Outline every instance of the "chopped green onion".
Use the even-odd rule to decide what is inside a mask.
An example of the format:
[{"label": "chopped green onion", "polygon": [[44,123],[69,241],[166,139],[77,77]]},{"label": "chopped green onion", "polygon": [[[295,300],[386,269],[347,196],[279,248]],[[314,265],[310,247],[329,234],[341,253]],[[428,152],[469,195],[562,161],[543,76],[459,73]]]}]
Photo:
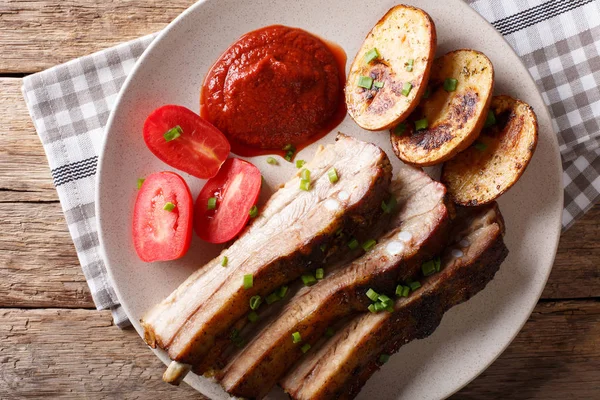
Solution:
[{"label": "chopped green onion", "polygon": [[381,295],[379,295],[378,298],[379,301],[386,306],[392,304],[392,301],[387,295],[383,294]]},{"label": "chopped green onion", "polygon": [[253,287],[253,275],[251,274],[247,274],[243,276],[243,285],[244,289],[249,289]]},{"label": "chopped green onion", "polygon": [[305,164],[306,163],[305,160],[296,160],[295,164],[298,169],[302,168]]},{"label": "chopped green onion", "polygon": [[391,313],[394,311],[393,304],[394,303],[390,304],[384,309],[387,311]]},{"label": "chopped green onion", "polygon": [[328,327],[325,333],[325,336],[329,338],[334,336],[335,332],[334,328]]},{"label": "chopped green onion", "polygon": [[302,280],[305,286],[310,286],[314,285],[317,281],[315,277],[311,274],[306,274],[301,276],[301,280]]},{"label": "chopped green onion", "polygon": [[374,304],[375,312],[379,312],[385,310],[386,306],[383,304],[379,302],[375,303]]},{"label": "chopped green onion", "polygon": [[300,343],[302,341],[301,334],[297,331],[293,333],[292,336],[293,343]]},{"label": "chopped green onion", "polygon": [[267,157],[266,162],[269,164],[274,165],[278,165],[278,164],[277,160],[273,157]]},{"label": "chopped green onion", "polygon": [[407,63],[406,64],[406,69],[408,72],[412,72],[413,70],[414,63],[414,59],[409,59]]},{"label": "chopped green onion", "polygon": [[412,89],[412,84],[409,82],[405,82],[403,86],[402,93],[404,96],[408,96]]},{"label": "chopped green onion", "polygon": [[320,250],[323,252],[325,252],[327,248],[327,245],[326,244],[322,244],[321,246],[320,244]]},{"label": "chopped green onion", "polygon": [[142,186],[145,180],[144,178],[141,178],[137,179],[137,188],[138,190],[141,189]]},{"label": "chopped green onion", "polygon": [[475,142],[474,146],[477,150],[481,151],[485,151],[486,150],[488,146],[485,144],[481,142]]},{"label": "chopped green onion", "polygon": [[277,292],[278,297],[281,299],[285,298],[286,295],[288,291],[288,286],[283,286],[279,288]]},{"label": "chopped green onion", "polygon": [[291,162],[294,156],[295,152],[295,151],[290,150],[288,151],[287,151],[285,156],[284,157],[285,160],[289,162]]},{"label": "chopped green onion", "polygon": [[484,126],[486,128],[490,127],[496,124],[496,118],[495,113],[491,110],[489,110]]},{"label": "chopped green onion", "polygon": [[368,306],[368,310],[372,313],[377,313],[377,311],[375,307],[375,304],[371,304]]},{"label": "chopped green onion", "polygon": [[382,201],[382,206],[381,206],[384,212],[384,213],[389,214],[393,213],[397,205],[397,201],[395,197],[391,196],[387,203],[384,201]]},{"label": "chopped green onion", "polygon": [[436,272],[440,272],[441,266],[441,260],[439,256],[438,256],[433,259],[433,260]]},{"label": "chopped green onion", "polygon": [[266,300],[267,305],[270,305],[280,300],[280,298],[277,292],[273,292],[267,296],[265,300]]},{"label": "chopped green onion", "polygon": [[240,348],[244,346],[245,342],[245,340],[239,336],[239,331],[240,330],[233,328],[229,336],[229,338],[235,346]]},{"label": "chopped green onion", "polygon": [[384,87],[384,82],[382,81],[374,81],[373,86],[379,89],[380,89]]},{"label": "chopped green onion", "polygon": [[362,247],[364,251],[368,251],[372,249],[375,245],[377,243],[376,240],[372,239],[370,239],[368,240],[362,244]]},{"label": "chopped green onion", "polygon": [[357,248],[358,248],[359,244],[358,239],[357,241],[354,237],[348,244],[348,247],[353,250]]},{"label": "chopped green onion", "polygon": [[403,286],[402,297],[408,297],[410,291],[410,287],[408,286]]},{"label": "chopped green onion", "polygon": [[373,84],[373,80],[371,77],[365,76],[360,76],[358,80],[358,86],[367,89],[371,89]]},{"label": "chopped green onion", "polygon": [[258,314],[254,311],[253,311],[248,314],[248,319],[251,323],[255,323],[259,318]]},{"label": "chopped green onion", "polygon": [[165,210],[171,212],[175,209],[176,205],[171,202],[168,202],[164,205],[163,210]]},{"label": "chopped green onion", "polygon": [[430,89],[431,88],[427,87],[422,97],[423,99],[427,99],[429,98],[431,93],[430,94]]},{"label": "chopped green onion", "polygon": [[424,276],[429,276],[435,273],[436,271],[435,264],[433,260],[430,260],[422,264],[422,272]]},{"label": "chopped green onion", "polygon": [[403,286],[399,284],[396,288],[395,293],[396,296],[399,297],[402,295]]},{"label": "chopped green onion", "polygon": [[308,169],[305,169],[301,170],[301,179],[308,180],[310,180],[311,174],[309,170]]},{"label": "chopped green onion", "polygon": [[228,264],[228,257],[226,256],[224,256],[221,261],[221,266],[226,267]]},{"label": "chopped green onion", "polygon": [[210,199],[209,197],[207,204],[207,208],[208,210],[212,210],[216,208],[216,205],[217,201],[216,197],[211,197]]},{"label": "chopped green onion", "polygon": [[379,358],[379,362],[380,364],[384,364],[388,362],[390,358],[390,355],[386,354],[381,354]]},{"label": "chopped green onion", "polygon": [[457,84],[458,83],[457,79],[451,78],[446,78],[443,85],[444,89],[448,92],[452,92],[456,90]]},{"label": "chopped green onion", "polygon": [[404,134],[406,130],[407,126],[405,123],[400,123],[393,129],[393,133],[397,136],[400,136]]},{"label": "chopped green onion", "polygon": [[374,48],[370,50],[365,54],[364,59],[366,63],[369,63],[374,60],[379,58],[381,56],[376,48]]},{"label": "chopped green onion", "polygon": [[422,118],[424,119],[416,120],[415,123],[415,130],[417,130],[417,131],[426,129],[428,126],[428,122],[426,118]]},{"label": "chopped green onion", "polygon": [[378,300],[379,298],[379,294],[372,289],[370,287],[366,293],[366,296],[374,302]]},{"label": "chopped green onion", "polygon": [[164,139],[168,142],[176,139],[181,136],[183,132],[182,128],[178,125],[173,128],[169,130],[163,135]]},{"label": "chopped green onion", "polygon": [[415,282],[411,282],[409,285],[411,290],[414,291],[421,287],[421,286],[420,282],[416,281]]},{"label": "chopped green onion", "polygon": [[262,302],[262,300],[261,296],[257,295],[251,297],[249,302],[251,310],[255,310],[259,307]]},{"label": "chopped green onion", "polygon": [[309,180],[301,179],[300,184],[300,189],[304,191],[309,191],[310,189],[310,182]]},{"label": "chopped green onion", "polygon": [[292,144],[286,144],[283,148],[284,151],[295,151],[295,146]]},{"label": "chopped green onion", "polygon": [[310,344],[307,343],[305,344],[301,347],[301,351],[304,353],[308,352],[308,349],[309,351],[311,347]]},{"label": "chopped green onion", "polygon": [[249,211],[249,214],[250,218],[254,218],[258,216],[258,209],[256,205],[253,205]]},{"label": "chopped green onion", "polygon": [[324,277],[324,269],[322,268],[317,268],[315,272],[315,276],[317,280],[322,280]]},{"label": "chopped green onion", "polygon": [[336,183],[339,179],[337,172],[335,168],[331,168],[328,172],[328,176],[331,183]]}]

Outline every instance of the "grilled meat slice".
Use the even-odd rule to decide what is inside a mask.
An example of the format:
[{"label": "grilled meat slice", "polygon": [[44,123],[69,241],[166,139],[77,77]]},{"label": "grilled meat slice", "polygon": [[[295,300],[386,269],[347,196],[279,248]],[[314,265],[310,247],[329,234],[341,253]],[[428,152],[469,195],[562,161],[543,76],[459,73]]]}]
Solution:
[{"label": "grilled meat slice", "polygon": [[[231,246],[191,276],[169,296],[145,315],[141,322],[145,330],[145,340],[152,347],[159,347],[168,351],[170,358],[178,362],[193,365],[198,364],[213,344],[216,336],[229,330],[233,323],[249,311],[249,299],[255,295],[265,296],[280,286],[297,278],[303,273],[317,268],[327,255],[319,249],[321,245],[336,250],[336,232],[340,229],[350,233],[362,227],[374,224],[381,215],[381,202],[389,196],[391,169],[387,155],[377,146],[339,134],[336,143],[319,149],[313,159],[304,167],[310,171],[311,187],[309,191],[300,190],[300,172],[273,195],[253,222]],[[328,171],[335,167],[340,180],[333,185],[329,180]],[[253,287],[244,290],[244,275],[253,275]],[[228,259],[228,268],[223,268],[220,263],[225,255]],[[327,256],[336,257],[330,252]]]},{"label": "grilled meat slice", "polygon": [[441,271],[424,279],[423,286],[408,297],[397,299],[394,313],[363,314],[353,320],[320,348],[302,360],[280,383],[286,392],[294,399],[350,399],[355,397],[368,379],[380,366],[379,357],[383,354],[392,354],[409,341],[427,337],[437,328],[445,312],[452,307],[467,300],[483,289],[492,279],[508,253],[503,241],[504,224],[496,202],[488,206],[472,209],[459,208],[451,236],[452,242],[441,255]]},{"label": "grilled meat slice", "polygon": [[[380,293],[391,293],[399,280],[414,274],[425,257],[430,257],[439,251],[445,243],[449,218],[445,203],[446,191],[444,186],[434,181],[421,170],[411,167],[404,167],[400,172],[397,179],[392,182],[392,192],[397,198],[399,211],[392,219],[387,232],[373,249],[351,263],[330,273],[325,279],[309,289],[299,292],[277,317],[267,326],[235,357],[227,365],[220,377],[223,389],[236,396],[250,398],[262,398],[303,353],[302,346],[306,344],[313,345],[331,323],[347,315],[367,310],[371,300],[365,295],[370,287]],[[302,343],[294,343],[291,336],[295,332],[300,332]]]}]

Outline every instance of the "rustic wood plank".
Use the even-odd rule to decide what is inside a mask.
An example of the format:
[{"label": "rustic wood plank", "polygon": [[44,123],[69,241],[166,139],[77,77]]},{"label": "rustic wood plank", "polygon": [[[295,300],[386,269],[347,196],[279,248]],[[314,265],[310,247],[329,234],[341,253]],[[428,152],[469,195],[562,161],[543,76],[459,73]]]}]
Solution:
[{"label": "rustic wood plank", "polygon": [[[20,90],[21,79],[13,78],[0,78],[0,136],[0,202],[15,201],[50,201],[58,199],[52,180],[42,145],[37,135]],[[5,58],[4,53],[0,49],[1,59]]]},{"label": "rustic wood plank", "polygon": [[59,203],[0,203],[0,307],[61,307],[65,308],[94,307],[92,299],[77,258]]},{"label": "rustic wood plank", "polygon": [[81,56],[145,35],[159,31],[192,4],[196,0],[171,0],[166,2],[158,0],[121,0],[117,1],[71,0],[54,1],[46,0],[15,1],[4,0],[0,4],[0,73],[25,73],[36,72]]},{"label": "rustic wood plank", "polygon": [[[109,313],[90,310],[30,310],[6,309],[0,312],[0,392],[12,398],[39,398],[45,396],[53,398],[192,399],[202,398],[185,384],[177,389],[161,382],[163,367],[134,331],[120,331],[113,326]],[[593,301],[570,301],[539,304],[527,324],[508,349],[485,373],[456,395],[455,399],[564,399],[566,395],[577,399],[597,398],[600,387],[600,303]]]}]

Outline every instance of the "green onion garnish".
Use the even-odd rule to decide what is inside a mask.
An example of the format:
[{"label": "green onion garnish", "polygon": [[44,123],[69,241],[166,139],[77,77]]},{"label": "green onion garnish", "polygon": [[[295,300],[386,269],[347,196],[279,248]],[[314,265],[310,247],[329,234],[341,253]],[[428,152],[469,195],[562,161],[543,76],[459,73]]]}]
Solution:
[{"label": "green onion garnish", "polygon": [[383,88],[384,84],[384,82],[382,81],[374,81],[373,86],[379,89]]},{"label": "green onion garnish", "polygon": [[326,244],[322,244],[321,246],[320,244],[320,250],[323,252],[325,252],[327,248],[327,245]]},{"label": "green onion garnish", "polygon": [[311,180],[310,179],[311,174],[309,170],[305,169],[304,168],[301,172],[301,179],[307,180]]},{"label": "green onion garnish", "polygon": [[393,302],[387,295],[383,294],[382,294],[378,296],[378,300],[384,305],[387,306],[392,304]]},{"label": "green onion garnish", "polygon": [[366,63],[369,63],[374,60],[379,58],[381,56],[376,48],[374,48],[370,50],[365,54],[364,59]]},{"label": "green onion garnish", "polygon": [[176,139],[181,136],[182,132],[183,134],[182,128],[178,125],[169,130],[163,135],[164,139],[168,142]]},{"label": "green onion garnish", "polygon": [[283,286],[279,288],[277,292],[278,297],[282,299],[285,297],[288,291],[288,286]]},{"label": "green onion garnish", "polygon": [[284,157],[285,160],[289,162],[291,162],[294,156],[295,152],[295,151],[290,150],[288,151],[287,151],[285,156]]},{"label": "green onion garnish", "polygon": [[207,204],[207,208],[208,210],[212,210],[216,208],[216,205],[217,201],[216,197],[211,197],[210,199],[209,197]]},{"label": "green onion garnish", "polygon": [[403,286],[402,297],[408,297],[410,291],[410,287],[408,286]]},{"label": "green onion garnish", "polygon": [[431,88],[427,87],[422,97],[424,99],[426,99],[430,97],[430,89]]},{"label": "green onion garnish", "polygon": [[362,244],[362,247],[364,251],[368,251],[372,249],[375,245],[377,243],[376,240],[372,239],[370,239],[368,240]]},{"label": "green onion garnish", "polygon": [[247,274],[243,276],[243,285],[244,289],[249,289],[253,287],[253,275],[251,274]]},{"label": "green onion garnish", "polygon": [[411,290],[414,291],[421,287],[421,285],[419,281],[414,281],[416,282],[411,282],[409,285]]},{"label": "green onion garnish", "polygon": [[339,179],[337,172],[338,171],[334,168],[330,168],[332,169],[328,170],[328,176],[331,183],[336,183]]},{"label": "green onion garnish", "polygon": [[301,279],[305,286],[310,286],[314,285],[317,281],[317,279],[311,274],[306,274],[301,276]]},{"label": "green onion garnish", "polygon": [[254,218],[258,216],[258,209],[256,205],[253,205],[249,211],[249,214],[250,218]]},{"label": "green onion garnish", "polygon": [[375,305],[376,304],[371,304],[368,306],[368,310],[372,313],[377,313],[377,311]]},{"label": "green onion garnish", "polygon": [[486,150],[488,146],[485,144],[481,142],[475,142],[474,146],[477,150],[481,151],[485,151]]},{"label": "green onion garnish", "polygon": [[401,297],[403,289],[403,286],[399,284],[399,286],[398,284],[395,291],[395,295],[398,297]]},{"label": "green onion garnish", "polygon": [[331,338],[329,337],[333,337],[335,333],[335,330],[333,328],[329,327],[328,327],[325,333],[325,336]]},{"label": "green onion garnish", "polygon": [[302,340],[300,333],[297,331],[293,333],[292,332],[292,337],[293,343],[300,343]]},{"label": "green onion garnish", "polygon": [[443,85],[444,89],[448,92],[452,92],[456,90],[457,84],[458,83],[457,79],[451,78],[446,78]]},{"label": "green onion garnish", "polygon": [[305,164],[306,163],[305,160],[296,160],[296,163],[295,164],[298,169],[302,168]]},{"label": "green onion garnish", "polygon": [[274,292],[270,294],[265,298],[267,305],[271,305],[271,304],[276,302],[280,300],[278,293]]},{"label": "green onion garnish", "polygon": [[415,123],[415,130],[417,130],[417,131],[426,129],[428,126],[428,122],[426,118],[422,118],[424,119],[416,120]]},{"label": "green onion garnish", "polygon": [[278,165],[278,164],[277,160],[273,157],[267,157],[266,162],[269,164],[274,165]]},{"label": "green onion garnish", "polygon": [[436,272],[440,272],[441,266],[441,260],[439,256],[438,256],[433,259],[433,260]]},{"label": "green onion garnish", "polygon": [[375,312],[379,312],[385,310],[386,306],[379,302],[373,304],[375,309]]},{"label": "green onion garnish", "polygon": [[141,178],[137,179],[137,188],[138,190],[141,189],[142,186],[145,180],[144,178]]},{"label": "green onion garnish", "polygon": [[310,189],[310,182],[309,180],[301,179],[300,184],[300,189],[304,191],[309,191]]},{"label": "green onion garnish", "polygon": [[221,261],[221,266],[226,267],[228,264],[228,257],[226,256],[224,256]]},{"label": "green onion garnish", "polygon": [[372,289],[370,287],[366,293],[366,296],[374,302],[378,300],[379,298],[379,294]]},{"label": "green onion garnish", "polygon": [[496,122],[496,117],[493,111],[491,110],[489,110],[484,126],[486,128],[493,126],[497,121]]},{"label": "green onion garnish", "polygon": [[245,340],[239,336],[239,331],[240,330],[233,328],[229,336],[229,338],[235,346],[240,348],[244,346],[245,342]]},{"label": "green onion garnish", "polygon": [[295,151],[295,146],[292,144],[286,144],[283,148],[284,151]]},{"label": "green onion garnish", "polygon": [[324,277],[324,269],[322,268],[317,268],[315,272],[315,276],[317,280],[322,280]]},{"label": "green onion garnish", "polygon": [[397,201],[395,197],[391,196],[387,203],[384,201],[382,201],[382,205],[381,206],[384,212],[384,213],[389,214],[393,213],[397,205]]},{"label": "green onion garnish", "polygon": [[255,310],[259,307],[262,302],[262,300],[261,296],[257,295],[251,297],[249,302],[251,310]]},{"label": "green onion garnish", "polygon": [[400,136],[404,134],[406,130],[407,126],[405,123],[400,123],[393,129],[393,133],[397,136]]},{"label": "green onion garnish", "polygon": [[353,250],[357,248],[358,248],[359,244],[358,239],[357,241],[354,237],[348,244],[348,247]]},{"label": "green onion garnish", "polygon": [[367,89],[371,89],[373,84],[373,80],[371,77],[365,76],[360,76],[358,80],[358,86]]},{"label": "green onion garnish", "polygon": [[253,311],[248,314],[248,319],[251,323],[255,323],[259,318],[258,314],[254,311]]},{"label": "green onion garnish", "polygon": [[168,202],[164,205],[163,210],[165,210],[171,212],[175,209],[176,205],[171,202]]},{"label": "green onion garnish", "polygon": [[307,343],[305,344],[301,347],[301,351],[304,353],[306,353],[311,348],[310,344]]},{"label": "green onion garnish", "polygon": [[390,355],[386,354],[381,354],[379,358],[379,362],[380,364],[384,364],[388,362],[390,358]]},{"label": "green onion garnish", "polygon": [[413,71],[414,59],[409,59],[407,63],[406,64],[406,69],[408,72],[412,72]]},{"label": "green onion garnish", "polygon": [[394,311],[393,304],[389,304],[385,309],[387,311],[391,313]]},{"label": "green onion garnish", "polygon": [[435,273],[436,271],[435,264],[433,260],[430,260],[422,264],[422,272],[424,276],[429,276]]},{"label": "green onion garnish", "polygon": [[412,84],[409,82],[405,82],[403,86],[402,93],[404,96],[408,96],[412,89]]}]

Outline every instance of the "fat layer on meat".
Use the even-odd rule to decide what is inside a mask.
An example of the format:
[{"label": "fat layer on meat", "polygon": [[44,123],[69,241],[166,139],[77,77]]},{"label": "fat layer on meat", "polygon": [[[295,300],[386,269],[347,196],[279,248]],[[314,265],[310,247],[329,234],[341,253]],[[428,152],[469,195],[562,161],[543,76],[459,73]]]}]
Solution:
[{"label": "fat layer on meat", "polygon": [[[411,167],[403,167],[392,184],[392,192],[398,202],[398,213],[392,216],[387,232],[381,237],[373,249],[349,264],[335,271],[311,288],[298,293],[275,319],[252,339],[248,345],[230,361],[219,377],[225,390],[236,396],[247,398],[262,398],[278,380],[303,353],[301,347],[306,344],[313,345],[330,324],[350,314],[366,310],[370,303],[366,293],[370,287],[380,293],[390,293],[398,281],[413,274],[425,257],[430,257],[441,249],[445,242],[449,217],[445,202],[446,189],[443,185],[433,180],[421,170]],[[291,335],[298,331],[302,338],[302,343],[293,343]]]},{"label": "fat layer on meat", "polygon": [[459,208],[451,236],[451,243],[441,255],[441,272],[428,277],[422,283],[422,287],[406,298],[397,299],[394,313],[363,314],[352,320],[332,338],[299,362],[295,367],[280,383],[283,389],[295,400],[321,399],[350,399],[355,397],[368,379],[381,365],[379,358],[382,354],[392,354],[409,341],[427,337],[437,328],[445,312],[452,307],[467,300],[483,289],[493,277],[508,253],[503,241],[504,225],[498,206],[494,203],[481,208]]},{"label": "fat layer on meat", "polygon": [[[188,278],[169,296],[145,315],[141,321],[145,331],[145,340],[150,346],[165,349],[172,360],[192,365],[198,364],[213,344],[216,336],[226,331],[249,310],[249,298],[255,295],[265,296],[280,286],[319,266],[327,254],[319,249],[323,245],[335,250],[336,231],[342,229],[352,232],[362,226],[373,224],[381,213],[380,204],[389,194],[391,167],[385,153],[379,147],[340,134],[333,145],[319,148],[314,157],[305,167],[311,174],[311,189],[307,191],[300,190],[300,171],[271,197],[258,216],[231,246]],[[335,167],[340,180],[334,184],[329,181],[328,171]],[[243,276],[253,274],[253,288],[244,289]],[[223,268],[220,263],[225,255],[228,259],[228,268]]]}]

